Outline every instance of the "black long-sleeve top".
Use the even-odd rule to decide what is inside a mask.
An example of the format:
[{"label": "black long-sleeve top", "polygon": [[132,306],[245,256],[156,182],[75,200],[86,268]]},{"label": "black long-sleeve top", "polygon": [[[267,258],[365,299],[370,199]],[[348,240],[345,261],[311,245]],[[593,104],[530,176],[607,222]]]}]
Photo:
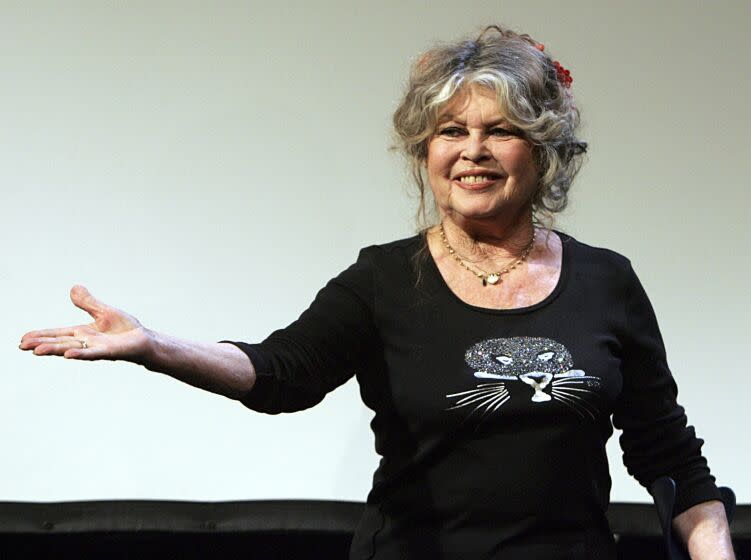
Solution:
[{"label": "black long-sleeve top", "polygon": [[615,559],[615,548],[605,515],[611,487],[605,445],[615,426],[623,431],[620,441],[627,470],[645,487],[662,474],[671,475],[677,482],[676,514],[698,503],[720,497],[700,450],[703,442],[686,423],[652,307],[628,259],[612,251],[591,247],[559,232],[563,245],[562,269],[557,287],[543,301],[525,308],[502,310],[481,308],[464,303],[449,289],[428,253],[420,236],[363,249],[355,263],[326,285],[299,319],[259,344],[234,343],[248,354],[256,370],[257,382],[242,402],[252,409],[272,414],[306,409],[318,403],[329,392],[356,374],[363,402],[376,413],[371,424],[380,461],[350,553],[351,560],[412,558],[455,559]]}]

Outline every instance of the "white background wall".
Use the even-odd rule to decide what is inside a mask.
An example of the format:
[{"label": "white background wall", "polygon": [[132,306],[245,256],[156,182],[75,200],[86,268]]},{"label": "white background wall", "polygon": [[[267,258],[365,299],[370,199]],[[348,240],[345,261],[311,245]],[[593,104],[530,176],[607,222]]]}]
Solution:
[{"label": "white background wall", "polygon": [[[705,451],[720,482],[734,486],[742,503],[751,495],[748,436],[749,268],[748,93],[751,89],[746,29],[751,17],[749,2],[648,1],[602,2],[452,1],[307,2],[89,1],[49,2],[0,0],[0,268],[3,320],[0,326],[0,439],[0,500],[62,500],[132,498],[213,500],[279,498],[365,499],[376,463],[367,411],[351,381],[309,412],[273,417],[252,413],[236,403],[129,364],[77,362],[19,352],[17,342],[26,330],[88,322],[85,314],[71,305],[66,294],[73,284],[82,283],[103,300],[131,312],[150,328],[197,340],[258,339],[295,318],[325,281],[352,262],[361,246],[411,235],[413,206],[403,162],[388,152],[390,121],[413,57],[439,39],[454,39],[496,21],[530,33],[571,71],[591,151],[559,226],[588,243],[607,246],[631,256],[658,313],[683,403],[706,443]],[[610,448],[615,500],[647,501],[647,494],[624,473],[615,439]]]}]

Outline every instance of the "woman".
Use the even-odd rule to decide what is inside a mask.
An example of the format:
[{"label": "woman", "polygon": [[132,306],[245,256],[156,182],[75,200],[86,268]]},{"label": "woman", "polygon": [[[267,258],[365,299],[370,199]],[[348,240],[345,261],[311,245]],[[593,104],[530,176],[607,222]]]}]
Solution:
[{"label": "woman", "polygon": [[363,249],[356,263],[327,284],[297,321],[258,344],[224,341],[214,345],[186,341],[149,330],[130,315],[99,302],[80,285],[71,289],[72,302],[95,318],[90,325],[28,332],[22,339],[21,349],[85,360],[124,359],[243,402],[248,407],[271,414],[314,406],[330,391],[356,373],[364,402],[376,412],[372,425],[381,462],[351,549],[351,558],[615,558],[614,543],[605,517],[610,487],[605,448],[613,423],[624,431],[621,439],[627,468],[643,485],[666,473],[678,482],[675,528],[687,543],[693,559],[733,558],[724,511],[696,437],[675,397],[676,391],[651,306],[627,259],[613,252],[588,246],[552,228],[552,215],[563,208],[586,145],[577,138],[578,113],[570,91],[571,75],[530,37],[492,26],[475,39],[435,48],[419,58],[394,121],[400,146],[411,161],[425,211],[425,178],[435,199],[436,222],[414,237]]}]

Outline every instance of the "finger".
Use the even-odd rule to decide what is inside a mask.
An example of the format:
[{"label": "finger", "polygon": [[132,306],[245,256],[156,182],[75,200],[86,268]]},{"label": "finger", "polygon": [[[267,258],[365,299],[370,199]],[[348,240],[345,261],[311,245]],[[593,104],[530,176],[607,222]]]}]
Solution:
[{"label": "finger", "polygon": [[23,343],[31,339],[49,337],[53,338],[67,336],[75,336],[75,329],[82,328],[79,326],[77,327],[71,326],[69,327],[56,328],[31,331],[26,333],[22,336],[21,341]]},{"label": "finger", "polygon": [[[33,349],[33,354],[38,356],[57,355],[63,355],[65,351],[73,347],[73,344],[69,343],[64,344],[48,343],[44,343],[37,346]],[[80,347],[80,343],[78,346]]]},{"label": "finger", "polygon": [[106,348],[102,347],[97,347],[95,348],[89,348],[85,349],[79,348],[73,348],[64,352],[63,356],[67,359],[92,360],[107,359],[108,355]]},{"label": "finger", "polygon": [[26,338],[21,341],[19,348],[25,350],[33,349],[44,343],[48,343],[52,344],[57,343],[73,343],[81,345],[81,339],[77,337],[62,336],[60,337],[42,337]]},{"label": "finger", "polygon": [[52,339],[45,342],[42,342],[33,349],[33,353],[36,355],[64,355],[64,353],[70,349],[84,349],[84,343],[82,339],[72,338],[68,338],[63,340],[57,339]]},{"label": "finger", "polygon": [[96,318],[103,313],[107,306],[96,298],[82,285],[75,285],[71,288],[70,297],[73,304],[90,314],[92,317]]}]

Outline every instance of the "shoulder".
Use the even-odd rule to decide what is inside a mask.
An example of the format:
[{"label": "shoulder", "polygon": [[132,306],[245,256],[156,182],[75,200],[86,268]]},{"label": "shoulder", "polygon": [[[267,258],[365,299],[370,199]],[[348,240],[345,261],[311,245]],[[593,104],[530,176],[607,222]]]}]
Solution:
[{"label": "shoulder", "polygon": [[361,249],[355,263],[333,280],[349,283],[354,280],[360,283],[367,278],[372,279],[373,275],[378,275],[384,271],[404,269],[404,265],[414,260],[424,243],[421,235],[415,235],[410,237],[384,243],[370,245]]},{"label": "shoulder", "polygon": [[409,256],[421,248],[424,242],[423,238],[419,233],[412,236],[384,243],[371,245],[361,250],[373,254],[378,254],[405,255]]},{"label": "shoulder", "polygon": [[363,260],[367,261],[378,268],[392,264],[397,266],[402,265],[406,262],[411,262],[421,251],[425,246],[425,242],[422,235],[418,234],[412,236],[384,243],[374,244],[361,249],[358,260]]},{"label": "shoulder", "polygon": [[368,270],[372,282],[382,290],[400,288],[414,284],[419,276],[419,272],[425,264],[426,259],[422,258],[429,255],[422,235],[419,234],[388,242],[370,245],[360,250],[357,263],[360,268]]},{"label": "shoulder", "polygon": [[591,245],[574,238],[568,234],[556,231],[561,240],[564,250],[568,255],[571,266],[578,273],[605,273],[609,272],[620,273],[628,272],[631,268],[631,262],[629,258],[620,253],[608,248]]},{"label": "shoulder", "polygon": [[570,273],[573,278],[580,281],[604,282],[619,291],[624,290],[629,291],[631,286],[637,281],[630,259],[622,254],[609,248],[595,246],[582,242],[567,234],[556,231],[561,239]]}]

